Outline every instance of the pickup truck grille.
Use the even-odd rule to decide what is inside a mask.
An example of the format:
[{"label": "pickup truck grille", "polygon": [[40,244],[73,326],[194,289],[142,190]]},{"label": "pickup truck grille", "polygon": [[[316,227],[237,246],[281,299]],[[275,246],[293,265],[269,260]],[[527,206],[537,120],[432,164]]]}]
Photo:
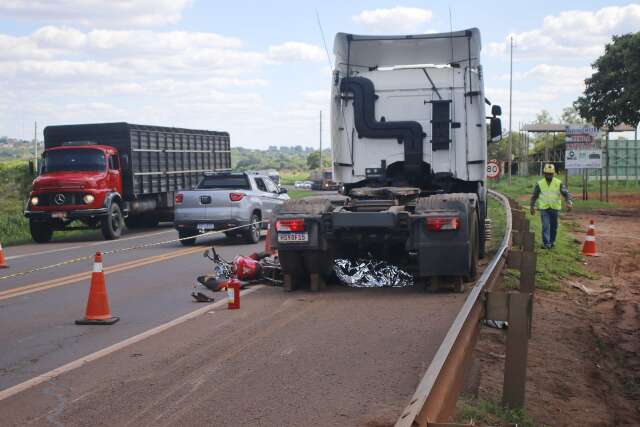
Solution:
[{"label": "pickup truck grille", "polygon": [[80,205],[85,204],[82,199],[85,193],[76,192],[60,192],[56,193],[52,193],[38,194],[39,201],[37,206],[57,206],[76,205]]}]

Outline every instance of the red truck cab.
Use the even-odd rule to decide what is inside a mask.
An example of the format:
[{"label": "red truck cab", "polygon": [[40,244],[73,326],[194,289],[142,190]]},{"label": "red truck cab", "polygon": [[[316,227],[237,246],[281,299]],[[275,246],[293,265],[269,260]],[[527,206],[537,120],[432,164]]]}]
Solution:
[{"label": "red truck cab", "polygon": [[30,221],[30,228],[33,239],[38,242],[46,242],[50,240],[54,230],[71,229],[70,223],[77,220],[90,228],[101,227],[105,239],[119,238],[124,226],[122,196],[122,180],[118,150],[114,147],[87,142],[74,142],[69,144],[47,149],[43,154],[40,174],[33,182],[26,209],[25,215]]}]

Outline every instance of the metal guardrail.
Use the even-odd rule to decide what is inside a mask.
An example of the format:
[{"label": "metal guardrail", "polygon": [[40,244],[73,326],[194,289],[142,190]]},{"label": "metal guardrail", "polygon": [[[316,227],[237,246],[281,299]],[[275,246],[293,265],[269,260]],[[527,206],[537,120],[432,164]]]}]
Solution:
[{"label": "metal guardrail", "polygon": [[428,426],[432,427],[443,426],[453,416],[457,399],[463,387],[465,368],[469,365],[480,330],[480,321],[486,316],[485,299],[486,291],[491,290],[498,281],[507,262],[507,257],[511,248],[512,226],[513,222],[510,202],[504,195],[490,190],[489,195],[500,202],[504,206],[506,213],[506,227],[504,237],[496,253],[469,294],[418,386],[412,398],[395,424],[396,427],[419,426]]}]

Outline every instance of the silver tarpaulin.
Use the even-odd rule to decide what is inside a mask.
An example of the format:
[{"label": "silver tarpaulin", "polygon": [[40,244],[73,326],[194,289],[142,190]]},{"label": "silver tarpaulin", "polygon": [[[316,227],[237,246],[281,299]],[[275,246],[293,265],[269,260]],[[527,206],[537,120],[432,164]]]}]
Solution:
[{"label": "silver tarpaulin", "polygon": [[334,261],[334,271],[341,282],[346,285],[352,287],[364,288],[373,287],[402,287],[411,286],[414,284],[412,275],[396,266],[385,261],[372,259],[362,259],[352,260],[339,258]]}]

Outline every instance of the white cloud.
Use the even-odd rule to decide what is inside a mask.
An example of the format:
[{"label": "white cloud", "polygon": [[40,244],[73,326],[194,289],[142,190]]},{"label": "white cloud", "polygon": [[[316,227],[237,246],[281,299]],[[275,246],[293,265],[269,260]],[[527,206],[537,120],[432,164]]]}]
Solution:
[{"label": "white cloud", "polygon": [[386,33],[389,32],[400,34],[420,31],[421,26],[431,21],[433,15],[431,10],[419,8],[397,6],[392,8],[384,9],[365,10],[352,17],[353,21],[364,26],[370,31],[374,31]]},{"label": "white cloud", "polygon": [[304,61],[312,61],[317,62],[326,60],[326,54],[324,50],[318,46],[306,43],[289,41],[278,45],[270,46],[268,52],[270,59],[281,62]]},{"label": "white cloud", "polygon": [[[537,90],[560,92],[578,93],[584,89],[584,80],[593,73],[593,69],[589,66],[573,67],[548,64],[539,64],[524,72],[515,72],[513,76],[514,81],[538,82],[543,85]],[[501,77],[504,81],[509,79],[509,75],[506,74]]]},{"label": "white cloud", "polygon": [[594,58],[603,53],[604,45],[611,40],[611,36],[636,31],[640,28],[640,4],[631,4],[624,6],[617,6],[605,7],[596,11],[564,11],[558,14],[545,17],[541,28],[508,35],[502,43],[489,43],[488,49],[490,54],[497,55],[505,55],[509,39],[513,36],[515,45],[514,56],[518,58],[552,58],[575,57]]},{"label": "white cloud", "polygon": [[3,0],[0,4],[0,14],[7,17],[14,17],[31,20],[45,20],[49,22],[54,22],[86,26],[94,26],[112,28],[147,27],[177,23],[180,19],[182,12],[191,2],[190,0],[52,0]]}]

